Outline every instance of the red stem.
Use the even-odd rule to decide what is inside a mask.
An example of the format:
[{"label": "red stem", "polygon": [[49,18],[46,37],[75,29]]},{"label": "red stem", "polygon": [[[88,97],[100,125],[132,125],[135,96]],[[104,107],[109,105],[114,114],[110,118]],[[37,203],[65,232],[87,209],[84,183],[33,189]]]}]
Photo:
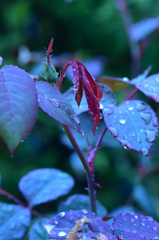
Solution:
[{"label": "red stem", "polygon": [[10,199],[11,199],[18,204],[24,208],[27,208],[32,214],[41,218],[47,218],[47,217],[31,209],[25,204],[20,200],[10,193],[5,190],[1,188],[0,189],[0,194],[4,195],[5,196]]},{"label": "red stem", "polygon": [[65,67],[62,72],[61,76],[60,77],[57,81],[56,84],[56,88],[60,91],[61,91],[61,87],[63,80],[64,75],[67,69],[71,64],[71,62],[69,62]]}]

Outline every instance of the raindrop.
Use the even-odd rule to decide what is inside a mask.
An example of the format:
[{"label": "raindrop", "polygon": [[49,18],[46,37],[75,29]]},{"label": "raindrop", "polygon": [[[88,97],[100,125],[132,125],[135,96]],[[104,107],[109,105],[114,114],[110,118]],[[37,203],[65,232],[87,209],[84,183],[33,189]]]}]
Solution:
[{"label": "raindrop", "polygon": [[136,106],[136,108],[138,111],[142,111],[146,109],[146,103],[142,102],[138,102]]},{"label": "raindrop", "polygon": [[135,215],[135,218],[138,219],[138,217],[139,216]]},{"label": "raindrop", "polygon": [[79,126],[80,123],[80,119],[78,117],[74,116],[73,118],[77,125],[78,124]]},{"label": "raindrop", "polygon": [[152,116],[152,114],[150,113],[145,113],[141,112],[140,115],[143,120],[144,120],[147,125],[150,123]]},{"label": "raindrop", "polygon": [[122,124],[125,124],[126,123],[126,119],[122,118],[118,121]]},{"label": "raindrop", "polygon": [[88,213],[88,210],[84,209],[80,211],[85,214]]},{"label": "raindrop", "polygon": [[145,147],[144,146],[141,150],[141,152],[142,154],[147,156],[149,151],[149,149]]},{"label": "raindrop", "polygon": [[67,233],[63,231],[60,231],[58,234],[59,237],[62,237],[67,235]]},{"label": "raindrop", "polygon": [[145,226],[145,223],[141,223],[142,226]]},{"label": "raindrop", "polygon": [[122,80],[125,82],[129,82],[129,79],[127,77],[123,77]]},{"label": "raindrop", "polygon": [[137,137],[137,142],[139,143],[143,142],[142,141],[140,137]]},{"label": "raindrop", "polygon": [[99,108],[102,109],[104,108],[102,104],[100,104]]},{"label": "raindrop", "polygon": [[109,115],[113,113],[113,110],[110,108],[104,108],[103,112],[104,110],[104,114],[105,114]]},{"label": "raindrop", "polygon": [[38,102],[40,102],[40,99],[38,99]]},{"label": "raindrop", "polygon": [[135,136],[135,132],[133,132],[132,134],[133,138]]},{"label": "raindrop", "polygon": [[45,228],[48,233],[49,235],[52,230],[53,230],[54,226],[55,225],[47,224],[43,226],[45,227]]},{"label": "raindrop", "polygon": [[113,127],[109,127],[110,132],[112,133],[114,137],[116,137],[120,134],[119,133],[117,129]]},{"label": "raindrop", "polygon": [[146,136],[146,140],[151,143],[152,142],[155,140],[156,136],[155,131],[145,130]]},{"label": "raindrop", "polygon": [[59,213],[59,215],[60,217],[64,217],[65,216],[65,212],[63,212]]},{"label": "raindrop", "polygon": [[102,113],[100,113],[100,119],[104,118],[103,117]]},{"label": "raindrop", "polygon": [[58,221],[53,222],[56,224],[58,224]]},{"label": "raindrop", "polygon": [[58,100],[56,99],[50,99],[50,101],[55,107],[59,108],[60,106],[60,104]]},{"label": "raindrop", "polygon": [[123,137],[126,139],[127,139],[127,135],[125,133]]},{"label": "raindrop", "polygon": [[122,145],[123,145],[125,149],[131,149],[132,147],[131,143],[126,140],[122,140],[120,141]]},{"label": "raindrop", "polygon": [[25,140],[21,140],[22,144],[24,141]]},{"label": "raindrop", "polygon": [[153,126],[156,127],[158,126],[158,123],[157,118],[154,118],[153,121]]},{"label": "raindrop", "polygon": [[127,108],[129,109],[127,110],[131,111],[135,108],[132,106],[131,106]]}]

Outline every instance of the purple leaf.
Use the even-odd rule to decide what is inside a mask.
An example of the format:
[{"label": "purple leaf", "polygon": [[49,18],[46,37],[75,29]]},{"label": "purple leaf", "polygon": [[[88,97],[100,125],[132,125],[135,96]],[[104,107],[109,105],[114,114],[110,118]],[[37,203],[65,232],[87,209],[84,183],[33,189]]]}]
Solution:
[{"label": "purple leaf", "polygon": [[148,18],[150,19],[146,19],[134,24],[131,30],[130,31],[130,36],[132,41],[137,42],[142,40],[148,36],[150,34],[156,30],[159,29],[159,18]]},{"label": "purple leaf", "polygon": [[98,217],[93,213],[87,211],[89,210],[82,209],[84,210],[79,210],[75,211],[71,210],[67,212],[61,212],[57,215],[49,220],[44,226],[47,231],[48,231],[49,237],[49,238],[54,239],[66,239],[67,236],[70,230],[74,227],[75,227],[76,222],[80,220],[81,218],[86,217],[90,219]]},{"label": "purple leaf", "polygon": [[132,82],[136,87],[137,88],[147,96],[153,99],[154,101],[159,102],[159,74],[155,74],[153,75],[152,75],[146,78],[140,79],[137,80],[137,79],[132,80]]},{"label": "purple leaf", "polygon": [[[122,214],[118,214],[114,219],[112,226],[112,230],[115,231],[120,231],[124,232],[120,235],[126,236],[121,239],[130,239],[137,240],[141,238],[144,239],[148,240],[151,239],[158,239],[159,237],[159,223],[153,220],[153,218],[134,213],[120,213]],[[137,239],[137,234],[140,237],[138,238]],[[127,238],[126,238],[127,235],[129,237]],[[134,239],[133,237],[134,235]]]},{"label": "purple leaf", "polygon": [[157,136],[158,130],[158,121],[156,115],[149,105],[141,101],[137,100],[131,100],[124,103],[112,109],[110,108],[104,108],[103,113],[105,122],[109,130],[112,134],[125,148],[132,149],[136,151],[143,153],[141,154],[148,156],[150,148],[152,144],[155,140]]},{"label": "purple leaf", "polygon": [[39,107],[51,117],[62,124],[64,124],[75,129],[76,130],[80,132],[80,120],[77,116],[69,102],[67,100],[62,93],[59,92],[55,87],[50,84],[46,82],[41,81],[37,81],[36,84],[38,95]]},{"label": "purple leaf", "polygon": [[24,138],[29,134],[31,130],[34,125],[36,118],[38,109],[37,94],[35,84],[30,75],[23,70],[17,67],[13,66],[4,66],[0,71],[0,130],[0,135],[7,145],[11,153],[12,153]]},{"label": "purple leaf", "polygon": [[[102,109],[104,108],[102,107],[112,107],[116,105],[116,98],[112,90],[108,86],[104,84],[98,83],[98,87],[99,87],[103,95],[102,98],[99,103],[99,108]],[[79,107],[76,101],[75,102],[74,92],[74,88],[72,87],[64,93],[64,95],[70,103],[74,109],[77,115],[87,111],[89,111],[87,101],[85,95],[84,93]]]},{"label": "purple leaf", "polygon": [[14,204],[9,204],[0,202],[0,239],[3,240],[9,240],[13,239],[22,240],[25,235],[29,227],[31,218],[30,213],[30,211],[26,208],[21,207]]},{"label": "purple leaf", "polygon": [[21,179],[19,183],[19,188],[21,192],[22,192],[28,203],[32,206],[51,201],[56,199],[70,192],[74,184],[74,181],[72,177],[68,174],[56,169],[39,169],[32,171],[23,177]]}]

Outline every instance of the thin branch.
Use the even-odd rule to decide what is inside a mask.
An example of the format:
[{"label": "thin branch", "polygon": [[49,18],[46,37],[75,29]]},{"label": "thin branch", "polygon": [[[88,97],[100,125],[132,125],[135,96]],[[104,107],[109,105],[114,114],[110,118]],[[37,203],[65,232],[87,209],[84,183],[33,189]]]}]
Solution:
[{"label": "thin branch", "polygon": [[69,139],[74,149],[78,155],[83,165],[86,172],[87,179],[88,185],[89,195],[90,197],[91,211],[96,213],[96,201],[94,185],[94,177],[91,173],[91,171],[85,157],[84,156],[82,152],[73,135],[71,130],[68,126],[64,125],[62,125],[65,131],[65,132]]},{"label": "thin branch", "polygon": [[38,212],[31,209],[29,207],[16,197],[10,193],[5,190],[1,188],[0,189],[0,194],[4,195],[5,196],[10,199],[11,199],[19,205],[23,207],[23,208],[27,208],[32,214],[41,218],[49,218],[47,217],[46,216],[39,213]]}]

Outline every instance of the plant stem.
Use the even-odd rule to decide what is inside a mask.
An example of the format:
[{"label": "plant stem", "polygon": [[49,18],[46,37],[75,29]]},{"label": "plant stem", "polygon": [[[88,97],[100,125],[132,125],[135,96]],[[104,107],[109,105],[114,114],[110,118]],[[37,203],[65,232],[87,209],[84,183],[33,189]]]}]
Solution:
[{"label": "plant stem", "polygon": [[73,135],[71,130],[68,126],[64,125],[62,125],[64,130],[70,141],[72,145],[79,157],[84,167],[86,173],[88,186],[89,195],[90,199],[91,211],[95,213],[96,213],[96,199],[94,185],[94,177],[91,173],[91,171],[85,157],[82,152]]},{"label": "plant stem", "polygon": [[136,88],[122,101],[121,105],[122,104],[126,101],[132,99],[132,98],[138,91],[138,89]]},{"label": "plant stem", "polygon": [[41,214],[36,211],[31,209],[21,201],[13,195],[5,190],[1,188],[0,189],[0,194],[4,195],[5,196],[10,199],[11,199],[18,204],[24,208],[27,208],[32,214],[41,218],[47,218],[47,217]]},{"label": "plant stem", "polygon": [[96,143],[95,148],[98,148],[102,140],[102,138],[103,138],[105,133],[107,129],[107,127],[105,126],[100,135]]}]

